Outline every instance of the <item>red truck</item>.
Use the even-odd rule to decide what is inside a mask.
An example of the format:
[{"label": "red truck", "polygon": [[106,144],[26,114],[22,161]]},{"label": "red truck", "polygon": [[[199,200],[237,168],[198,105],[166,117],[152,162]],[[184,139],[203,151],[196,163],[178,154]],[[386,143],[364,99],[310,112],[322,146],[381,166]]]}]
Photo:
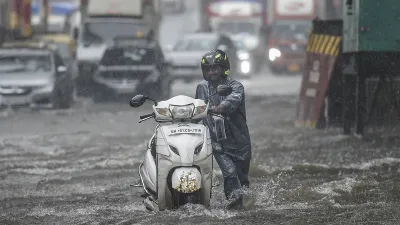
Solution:
[{"label": "red truck", "polygon": [[301,72],[303,68],[308,40],[309,31],[311,31],[312,21],[317,15],[317,0],[269,0],[267,4],[267,23],[268,21],[267,38],[268,54],[269,64],[271,72],[276,73],[289,71],[295,73]]}]

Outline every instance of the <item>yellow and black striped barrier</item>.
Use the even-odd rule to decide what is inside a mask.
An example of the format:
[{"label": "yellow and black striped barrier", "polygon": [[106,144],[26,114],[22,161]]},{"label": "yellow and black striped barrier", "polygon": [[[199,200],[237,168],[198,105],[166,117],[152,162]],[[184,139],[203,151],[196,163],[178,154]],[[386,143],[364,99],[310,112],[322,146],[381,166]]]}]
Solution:
[{"label": "yellow and black striped barrier", "polygon": [[325,21],[319,20],[313,20],[313,27],[311,35],[310,33],[308,44],[306,50],[306,59],[298,104],[297,108],[295,126],[298,127],[306,127],[310,128],[321,127],[321,125],[326,118],[327,112],[325,105],[326,92],[327,92],[334,70],[341,62],[337,63],[337,59],[341,52],[342,32],[342,26],[343,22],[340,20],[329,20]]},{"label": "yellow and black striped barrier", "polygon": [[334,56],[338,56],[340,52],[340,45],[342,37],[341,36],[337,36],[320,34],[311,34],[309,40],[307,47],[307,52],[321,54]]}]

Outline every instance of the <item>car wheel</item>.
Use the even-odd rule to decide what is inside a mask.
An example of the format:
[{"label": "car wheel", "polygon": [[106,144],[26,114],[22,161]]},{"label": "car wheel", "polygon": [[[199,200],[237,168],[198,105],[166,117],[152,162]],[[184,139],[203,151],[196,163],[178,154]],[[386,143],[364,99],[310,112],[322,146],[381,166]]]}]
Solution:
[{"label": "car wheel", "polygon": [[93,94],[92,98],[93,102],[98,103],[102,102],[104,101],[104,97],[105,97],[103,93],[99,91],[94,91]]},{"label": "car wheel", "polygon": [[71,107],[71,104],[72,100],[71,95],[62,95],[64,94],[60,91],[58,91],[53,95],[52,99],[52,103],[53,109],[67,109]]}]

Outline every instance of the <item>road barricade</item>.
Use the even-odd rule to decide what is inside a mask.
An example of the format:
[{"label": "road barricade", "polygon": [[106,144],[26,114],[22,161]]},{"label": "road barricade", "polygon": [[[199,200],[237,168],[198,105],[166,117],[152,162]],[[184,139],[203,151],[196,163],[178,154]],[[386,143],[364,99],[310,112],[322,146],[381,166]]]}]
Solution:
[{"label": "road barricade", "polygon": [[326,93],[335,67],[337,64],[337,58],[341,52],[342,20],[329,20],[323,21],[314,19],[312,32],[310,35],[307,48],[307,52],[300,92],[296,115],[296,127],[316,127],[321,119],[324,115],[324,106]]}]

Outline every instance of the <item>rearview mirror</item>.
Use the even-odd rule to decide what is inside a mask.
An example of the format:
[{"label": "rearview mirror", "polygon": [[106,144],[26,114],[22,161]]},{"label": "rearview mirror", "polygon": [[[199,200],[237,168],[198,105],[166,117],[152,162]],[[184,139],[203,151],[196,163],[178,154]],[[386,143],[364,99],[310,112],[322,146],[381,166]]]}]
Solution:
[{"label": "rearview mirror", "polygon": [[147,99],[147,97],[143,95],[139,95],[141,94],[137,95],[130,100],[130,105],[131,107],[135,107],[135,108],[139,107],[145,103]]},{"label": "rearview mirror", "polygon": [[58,66],[57,69],[57,73],[65,73],[67,71],[67,67],[63,66]]},{"label": "rearview mirror", "polygon": [[218,95],[223,96],[227,96],[231,94],[232,92],[232,88],[230,86],[226,85],[220,85],[217,87],[217,91]]}]

